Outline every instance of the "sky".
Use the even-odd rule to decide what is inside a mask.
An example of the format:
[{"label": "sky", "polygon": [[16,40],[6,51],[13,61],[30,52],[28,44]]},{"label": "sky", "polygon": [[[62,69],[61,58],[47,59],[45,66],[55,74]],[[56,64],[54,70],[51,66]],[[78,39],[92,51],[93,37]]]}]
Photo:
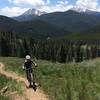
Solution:
[{"label": "sky", "polygon": [[14,16],[18,16],[25,12],[26,11],[31,8],[31,9],[33,8],[37,9],[41,11],[44,11],[49,13],[51,12],[62,11],[66,11],[73,8],[74,7],[82,8],[84,9],[88,9],[96,11],[100,11],[100,0],[0,0],[0,15],[3,15],[11,17]]}]

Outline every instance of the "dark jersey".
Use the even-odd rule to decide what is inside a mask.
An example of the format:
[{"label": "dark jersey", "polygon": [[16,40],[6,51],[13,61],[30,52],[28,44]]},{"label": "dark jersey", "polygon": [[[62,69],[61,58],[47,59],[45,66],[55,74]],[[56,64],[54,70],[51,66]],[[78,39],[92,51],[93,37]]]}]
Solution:
[{"label": "dark jersey", "polygon": [[27,60],[24,64],[25,69],[32,69],[32,67],[33,61],[29,60]]}]

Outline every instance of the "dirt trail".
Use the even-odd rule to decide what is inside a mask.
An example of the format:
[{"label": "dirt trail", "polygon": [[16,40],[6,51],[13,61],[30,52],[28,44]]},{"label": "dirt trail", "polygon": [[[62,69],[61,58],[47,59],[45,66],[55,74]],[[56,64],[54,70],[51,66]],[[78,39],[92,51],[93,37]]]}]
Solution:
[{"label": "dirt trail", "polygon": [[24,90],[24,94],[27,100],[49,100],[47,96],[43,93],[44,92],[38,89],[37,90],[35,93],[33,89],[26,88],[27,83],[28,85],[27,79],[24,78],[19,76],[14,73],[6,72],[7,71],[3,70],[3,67],[5,67],[3,63],[0,63],[0,74],[4,75],[9,78],[11,78],[18,81],[19,82],[20,81],[26,84]]}]

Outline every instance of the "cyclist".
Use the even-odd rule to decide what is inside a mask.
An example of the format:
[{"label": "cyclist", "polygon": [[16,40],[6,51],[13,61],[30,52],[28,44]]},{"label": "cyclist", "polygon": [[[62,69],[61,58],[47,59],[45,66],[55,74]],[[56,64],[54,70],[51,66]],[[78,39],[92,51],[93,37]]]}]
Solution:
[{"label": "cyclist", "polygon": [[35,78],[33,70],[36,66],[37,68],[37,64],[31,60],[31,59],[30,55],[27,55],[23,66],[23,69],[26,70],[26,76],[29,83],[29,88],[35,86],[36,86],[35,83]]}]

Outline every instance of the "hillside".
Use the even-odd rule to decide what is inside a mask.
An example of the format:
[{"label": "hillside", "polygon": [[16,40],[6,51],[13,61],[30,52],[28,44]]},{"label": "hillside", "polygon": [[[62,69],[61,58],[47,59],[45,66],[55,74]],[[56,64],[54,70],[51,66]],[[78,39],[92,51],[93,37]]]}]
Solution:
[{"label": "hillside", "polygon": [[100,24],[98,25],[93,26],[95,27],[90,28],[85,31],[83,31],[83,33],[87,33],[96,34],[100,34]]},{"label": "hillside", "polygon": [[9,23],[16,23],[18,21],[11,19],[13,18],[11,18],[4,16],[0,15],[0,25],[1,23],[4,24],[8,22]]},{"label": "hillside", "polygon": [[15,20],[14,20],[11,18],[5,16],[1,16],[0,14],[0,30],[3,31],[12,31],[14,26],[15,25],[19,23]]},{"label": "hillside", "polygon": [[4,31],[8,32],[12,32],[18,34],[20,36],[25,37],[29,36],[27,37],[40,38],[55,37],[55,36],[59,37],[60,36],[66,35],[70,33],[72,33],[61,28],[59,28],[47,22],[39,20],[29,21],[23,22],[19,22],[8,17],[2,16],[0,16],[0,28],[1,32]]},{"label": "hillside", "polygon": [[70,33],[72,33],[68,31],[63,29],[64,28],[59,28],[47,22],[39,20],[34,20],[34,21],[20,22],[18,26],[16,27],[18,27],[16,31],[18,30],[20,34],[21,32],[23,35],[23,33],[27,36],[33,36],[33,39],[35,37],[36,39],[36,37],[40,38],[53,37],[58,37],[66,35]]},{"label": "hillside", "polygon": [[43,15],[42,14],[39,18],[38,16],[38,19],[43,20],[47,22],[51,23],[57,26],[62,27],[65,29],[75,33],[76,32],[81,32],[96,25],[100,23],[100,17],[98,16],[90,15],[82,13],[79,13],[75,11],[71,10],[64,12],[56,12]]},{"label": "hillside", "polygon": [[63,39],[72,40],[77,40],[75,41],[80,40],[85,40],[83,41],[87,40],[85,41],[89,40],[87,41],[92,40],[90,41],[95,40],[96,41],[100,40],[100,31],[96,32],[95,30],[94,32],[91,30],[87,30],[89,31],[85,31],[82,33],[70,34],[64,37],[62,37]]},{"label": "hillside", "polygon": [[[41,83],[41,88],[49,95],[50,99],[55,100],[66,100],[66,97],[69,100],[69,98],[75,100],[81,100],[79,99],[88,100],[99,100],[100,98],[100,89],[99,91],[100,85],[99,87],[100,81],[100,58],[95,59],[90,61],[85,61],[81,63],[70,63],[66,64],[54,63],[46,61],[39,60],[35,62],[39,63],[38,64],[38,66],[35,72],[35,73],[37,77],[37,81],[40,85]],[[22,65],[24,59],[15,58],[11,58],[7,57],[9,58],[0,58],[1,63],[2,62],[7,66],[5,70],[10,72],[12,71],[17,73],[18,74],[23,76],[24,72],[20,70],[22,70],[20,66]]]},{"label": "hillside", "polygon": [[18,21],[26,21],[34,19],[38,16],[36,15],[21,15],[17,17],[14,17],[12,18]]}]

